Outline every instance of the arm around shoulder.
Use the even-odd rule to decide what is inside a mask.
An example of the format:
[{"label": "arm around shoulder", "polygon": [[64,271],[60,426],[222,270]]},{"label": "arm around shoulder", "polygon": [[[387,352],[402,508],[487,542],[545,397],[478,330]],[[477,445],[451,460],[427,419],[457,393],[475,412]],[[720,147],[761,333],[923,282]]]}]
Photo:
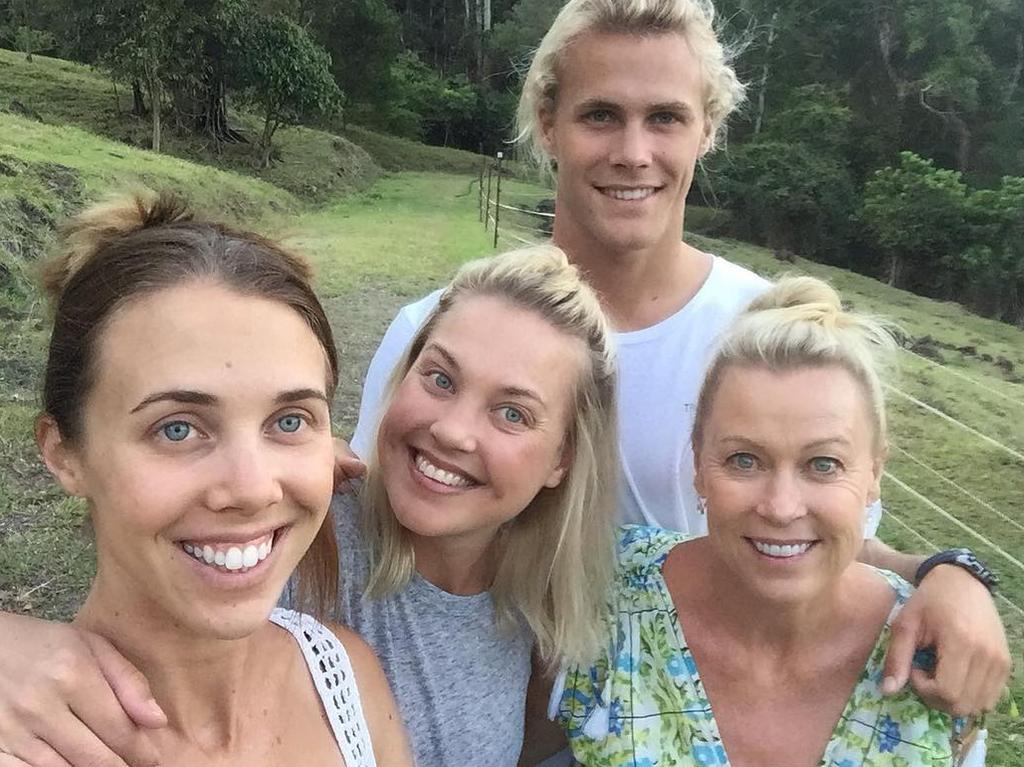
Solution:
[{"label": "arm around shoulder", "polygon": [[331,624],[330,628],[344,646],[355,674],[361,704],[369,731],[376,762],[381,767],[413,767],[414,762],[407,734],[390,687],[378,659],[368,644],[352,631],[336,624]]}]

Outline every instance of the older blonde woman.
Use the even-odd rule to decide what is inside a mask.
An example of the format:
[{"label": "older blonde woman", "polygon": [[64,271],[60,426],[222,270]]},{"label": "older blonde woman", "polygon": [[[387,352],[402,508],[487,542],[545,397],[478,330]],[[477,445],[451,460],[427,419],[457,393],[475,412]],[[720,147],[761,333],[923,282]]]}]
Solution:
[{"label": "older blonde woman", "polygon": [[557,710],[579,762],[592,767],[665,764],[687,767],[710,765],[812,767],[816,765],[934,767],[953,764],[955,748],[950,720],[908,692],[885,698],[881,689],[883,662],[892,624],[913,589],[895,574],[858,563],[865,507],[878,496],[886,450],[886,417],[875,357],[894,345],[887,333],[871,320],[843,311],[837,293],[811,277],[784,279],[754,303],[726,334],[701,390],[693,434],[696,487],[707,515],[708,535],[697,540],[654,528],[629,526],[622,533],[614,613],[617,623],[606,656],[597,663],[571,668]]}]

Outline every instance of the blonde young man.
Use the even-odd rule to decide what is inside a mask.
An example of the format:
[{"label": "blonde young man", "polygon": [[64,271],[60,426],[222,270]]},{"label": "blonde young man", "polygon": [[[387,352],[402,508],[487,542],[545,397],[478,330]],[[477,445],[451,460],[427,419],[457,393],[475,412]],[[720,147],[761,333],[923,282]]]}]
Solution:
[{"label": "blonde young man", "polygon": [[[717,336],[768,283],[752,272],[682,242],[686,200],[698,160],[714,148],[728,115],[742,99],[743,90],[713,29],[713,7],[704,0],[569,0],[537,49],[517,109],[520,132],[541,161],[554,167],[557,184],[553,239],[587,275],[618,331],[623,521],[645,523],[699,535],[707,530],[694,489],[690,429],[701,380]],[[931,559],[896,552],[875,538],[880,512],[869,517],[861,559],[915,581],[920,572],[921,586],[897,621],[886,665],[886,691],[896,691],[909,680],[926,700],[958,715],[994,708],[1010,670],[1010,657],[1001,621],[983,581],[960,566],[931,566],[946,561],[954,564],[952,551]],[[384,381],[421,322],[437,301],[437,292],[403,308],[389,328],[368,369],[353,449],[363,456],[372,440]],[[937,648],[938,662],[934,675],[910,668],[915,648],[927,646]]]}]

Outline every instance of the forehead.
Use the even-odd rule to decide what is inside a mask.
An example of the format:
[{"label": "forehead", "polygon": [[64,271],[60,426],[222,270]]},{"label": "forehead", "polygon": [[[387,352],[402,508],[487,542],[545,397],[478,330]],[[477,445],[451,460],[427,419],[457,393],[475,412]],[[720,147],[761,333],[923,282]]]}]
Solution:
[{"label": "forehead", "polygon": [[261,393],[311,387],[322,388],[326,380],[327,359],[319,340],[297,311],[277,301],[240,294],[223,286],[194,282],[139,297],[116,311],[101,335],[96,359],[97,379],[96,394],[103,392],[129,401],[159,390],[193,389],[221,396]]},{"label": "forehead", "polygon": [[558,329],[538,313],[518,306],[503,298],[488,296],[465,296],[457,299],[454,304],[439,320],[426,340],[427,345],[437,344],[453,355],[463,373],[486,385],[505,388],[522,388],[537,391],[547,400],[560,401],[568,398],[580,373],[585,355],[583,341]]},{"label": "forehead", "polygon": [[702,104],[703,76],[700,63],[690,44],[683,35],[672,32],[644,35],[588,31],[573,40],[558,59],[558,103],[575,103],[588,100],[601,100],[625,105],[662,103],[680,101],[689,104],[692,109],[699,110]]},{"label": "forehead", "polygon": [[707,418],[706,431],[710,440],[724,436],[741,436],[763,444],[801,443],[841,437],[858,444],[869,442],[874,428],[867,396],[862,386],[850,372],[840,365],[825,365],[778,371],[756,366],[730,365],[723,372]]}]

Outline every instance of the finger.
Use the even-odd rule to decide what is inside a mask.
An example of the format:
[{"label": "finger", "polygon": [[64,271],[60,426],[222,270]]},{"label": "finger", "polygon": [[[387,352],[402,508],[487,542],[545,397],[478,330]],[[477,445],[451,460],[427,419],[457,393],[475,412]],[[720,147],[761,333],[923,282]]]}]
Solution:
[{"label": "finger", "polygon": [[892,625],[890,642],[886,655],[883,673],[882,691],[884,695],[891,695],[903,689],[911,675],[912,664],[918,641],[919,625],[917,621],[903,612]]},{"label": "finger", "polygon": [[938,707],[956,716],[968,715],[973,702],[966,698],[969,692],[968,680],[971,663],[968,659],[969,654],[964,647],[950,649],[941,647],[938,653],[938,661],[933,676],[935,683],[930,694],[938,699]]},{"label": "finger", "polygon": [[151,758],[135,760],[133,756],[124,759],[106,743],[102,741],[84,721],[69,710],[60,720],[54,723],[53,732],[46,737],[47,744],[64,760],[57,764],[88,765],[92,767],[128,767],[129,763],[135,767],[154,767],[160,763],[160,756],[147,734],[139,730],[139,737],[145,738],[145,744],[151,754],[143,755]]},{"label": "finger", "polygon": [[42,739],[35,737],[30,737],[23,743],[17,744],[13,747],[8,749],[9,753],[4,755],[16,760],[12,764],[27,764],[33,767],[71,767],[70,763],[66,760],[52,747]]},{"label": "finger", "polygon": [[0,767],[33,767],[28,763],[8,754],[0,753]]},{"label": "finger", "polygon": [[122,711],[120,715],[127,729],[135,733],[134,741],[119,743],[102,740],[94,725],[87,722],[68,709],[65,714],[52,720],[52,724],[44,736],[49,746],[71,765],[88,765],[92,767],[128,767],[128,763],[136,767],[154,767],[159,764],[159,754],[149,739],[149,735],[132,723]]},{"label": "finger", "polygon": [[[104,679],[116,696],[121,708],[134,723],[146,728],[161,728],[167,725],[167,717],[153,697],[148,681],[142,673],[126,659],[105,639],[87,632],[85,639],[97,662]],[[109,717],[113,717],[114,711],[108,707],[105,712]],[[74,705],[75,712],[88,715],[88,711],[80,711]]]}]

